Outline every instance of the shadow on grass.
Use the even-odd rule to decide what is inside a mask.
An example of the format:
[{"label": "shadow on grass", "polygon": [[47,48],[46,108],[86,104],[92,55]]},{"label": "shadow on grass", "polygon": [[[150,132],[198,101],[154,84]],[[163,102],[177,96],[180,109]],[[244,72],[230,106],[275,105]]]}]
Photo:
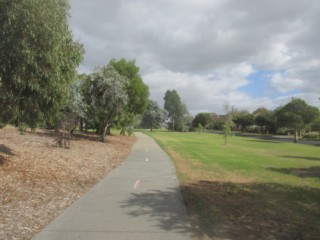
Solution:
[{"label": "shadow on grass", "polygon": [[132,209],[131,211],[129,210],[128,214],[134,217],[143,216],[147,217],[150,222],[154,222],[156,227],[160,228],[167,231],[182,233],[186,234],[190,231],[190,227],[187,223],[187,219],[183,205],[183,201],[181,197],[180,190],[173,188],[166,191],[153,190],[146,193],[132,193],[128,200],[122,203],[122,207],[125,208]]},{"label": "shadow on grass", "polygon": [[9,148],[2,144],[0,144],[0,165],[3,165],[9,156],[13,156],[14,155],[12,151],[13,150]]},{"label": "shadow on grass", "polygon": [[262,140],[254,139],[248,139],[247,141],[255,142],[268,143],[274,143],[281,144],[284,142],[277,141],[266,139],[260,139]]},{"label": "shadow on grass", "polygon": [[210,181],[199,181],[193,184],[189,184],[182,187],[182,191],[187,207],[191,221],[194,237],[197,239],[233,239],[238,240],[257,239],[307,239],[311,240],[319,239],[320,233],[320,189],[294,187],[277,184],[243,183],[226,183]]},{"label": "shadow on grass", "polygon": [[298,156],[290,156],[284,155],[286,156],[281,156],[279,157],[287,158],[298,159],[305,160],[320,161],[320,157],[312,157]]},{"label": "shadow on grass", "polygon": [[303,178],[320,178],[320,167],[311,167],[309,168],[268,168],[268,170],[269,170],[280,173],[288,174]]}]

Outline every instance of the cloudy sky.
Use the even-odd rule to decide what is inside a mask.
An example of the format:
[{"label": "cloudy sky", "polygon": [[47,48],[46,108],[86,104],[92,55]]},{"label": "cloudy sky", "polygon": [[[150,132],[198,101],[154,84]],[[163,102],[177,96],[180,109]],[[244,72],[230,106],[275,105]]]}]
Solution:
[{"label": "cloudy sky", "polygon": [[158,101],[163,107],[163,96],[168,89],[176,89],[192,114],[204,111],[223,113],[223,104],[228,103],[238,109],[245,109],[252,111],[262,106],[272,109],[287,102],[293,97],[300,97],[312,105],[320,107],[320,33],[319,29],[320,17],[320,0],[314,0],[153,0],[71,0],[70,25],[75,39],[84,45],[86,52],[83,64],[79,67],[79,72],[89,73],[97,66],[106,65],[111,58],[125,58],[129,60],[135,59],[144,81],[150,88],[150,98]]}]

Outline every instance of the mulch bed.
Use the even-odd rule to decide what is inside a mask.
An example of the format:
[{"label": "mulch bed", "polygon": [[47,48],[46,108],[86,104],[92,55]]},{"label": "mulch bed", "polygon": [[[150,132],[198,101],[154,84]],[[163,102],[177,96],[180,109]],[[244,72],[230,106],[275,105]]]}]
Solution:
[{"label": "mulch bed", "polygon": [[55,144],[56,133],[52,131],[38,130],[34,133],[28,132],[23,136],[15,128],[4,128],[0,132],[0,239],[30,239],[65,209],[102,179],[108,173],[121,164],[131,151],[135,138],[126,136],[108,136],[105,143],[98,142],[96,136],[92,134],[82,134],[78,133],[73,136],[70,149],[59,148]]}]

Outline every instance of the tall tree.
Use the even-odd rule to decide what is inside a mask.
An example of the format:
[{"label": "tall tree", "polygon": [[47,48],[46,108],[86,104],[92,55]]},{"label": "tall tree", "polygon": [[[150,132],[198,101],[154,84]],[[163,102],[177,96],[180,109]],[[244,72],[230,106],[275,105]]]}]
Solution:
[{"label": "tall tree", "polygon": [[98,125],[98,128],[100,136],[100,141],[104,142],[106,134],[108,128],[119,114],[123,111],[128,101],[128,96],[125,87],[127,83],[128,79],[117,72],[112,66],[107,66],[102,68],[91,74],[89,78],[90,82],[87,100],[88,102],[89,108],[88,112],[90,112],[91,116]]},{"label": "tall tree", "polygon": [[67,0],[48,0],[44,1],[32,0],[0,0],[0,24],[1,28],[0,35],[0,122],[17,124],[26,124],[32,128],[35,128],[39,122],[50,121],[64,106],[68,100],[69,86],[75,75],[75,70],[82,60],[83,50],[81,45],[73,40],[68,25],[68,16],[69,6]]},{"label": "tall tree", "polygon": [[318,131],[319,136],[318,134],[318,136],[320,141],[320,117],[319,117],[311,123],[311,130],[314,131]]},{"label": "tall tree", "polygon": [[124,59],[117,60],[113,59],[108,64],[113,67],[120,75],[125,76],[129,80],[125,87],[128,97],[128,102],[121,116],[118,117],[118,122],[122,128],[122,133],[124,133],[124,128],[125,128],[132,123],[136,115],[143,114],[146,110],[148,104],[149,90],[147,85],[143,81],[139,73],[139,69],[136,65],[135,61],[133,60],[128,61]]},{"label": "tall tree", "polygon": [[254,124],[254,119],[253,115],[248,112],[248,111],[243,110],[241,111],[234,111],[233,114],[233,121],[237,126],[237,128],[244,132],[246,129],[246,127]]},{"label": "tall tree", "polygon": [[318,108],[309,105],[304,101],[302,99],[296,98],[278,110],[276,113],[277,120],[278,126],[286,127],[291,128],[294,130],[294,142],[297,143],[298,141],[298,132],[305,128],[306,125],[310,123],[314,120],[319,116],[319,112]]},{"label": "tall tree", "polygon": [[143,128],[150,128],[151,132],[154,128],[159,128],[164,123],[166,116],[166,112],[162,109],[159,107],[157,102],[152,100],[149,100],[149,101],[146,112],[145,112],[142,120],[141,125]]},{"label": "tall tree", "polygon": [[259,108],[253,112],[254,119],[254,123],[258,126],[259,126],[259,133],[261,133],[261,130],[266,133],[268,134],[270,131],[274,131],[275,129],[275,121],[274,112],[269,110],[265,108]]},{"label": "tall tree", "polygon": [[185,104],[181,102],[180,96],[178,94],[176,90],[167,90],[164,97],[165,102],[164,105],[164,109],[168,112],[168,116],[171,120],[172,130],[177,130],[181,131],[183,128],[183,118],[184,114],[188,113],[187,108]]},{"label": "tall tree", "polygon": [[212,123],[212,115],[209,113],[198,113],[195,117],[192,122],[193,127],[197,127],[199,124],[200,123],[203,128],[203,132],[205,128],[208,124]]}]

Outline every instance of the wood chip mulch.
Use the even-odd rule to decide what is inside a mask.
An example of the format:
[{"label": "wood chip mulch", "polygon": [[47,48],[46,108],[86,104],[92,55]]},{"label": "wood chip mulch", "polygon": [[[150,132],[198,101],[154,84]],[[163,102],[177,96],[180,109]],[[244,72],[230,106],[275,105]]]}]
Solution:
[{"label": "wood chip mulch", "polygon": [[35,134],[28,132],[23,136],[14,128],[0,129],[0,239],[6,240],[21,239],[30,239],[77,199],[91,188],[125,159],[130,152],[136,137],[120,136],[108,136],[105,143],[98,142],[96,136],[92,134],[82,134],[78,133],[73,136],[70,150],[56,147],[54,141],[57,133],[51,131],[37,130]]}]

